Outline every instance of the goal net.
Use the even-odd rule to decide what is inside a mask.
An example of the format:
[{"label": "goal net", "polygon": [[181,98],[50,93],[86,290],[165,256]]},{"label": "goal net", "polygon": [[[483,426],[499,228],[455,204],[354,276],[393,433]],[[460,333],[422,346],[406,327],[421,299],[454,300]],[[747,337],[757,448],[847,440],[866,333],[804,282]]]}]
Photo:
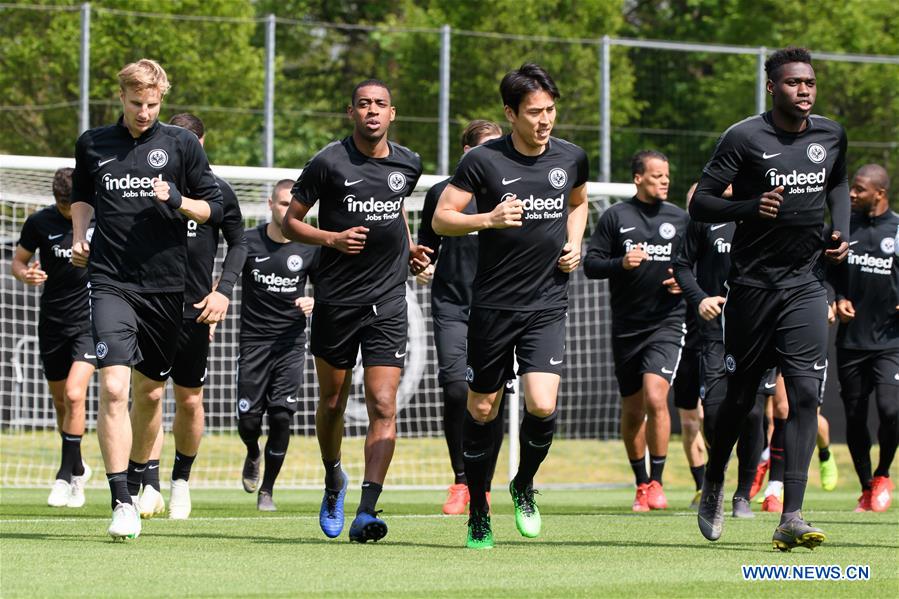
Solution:
[{"label": "goal net", "polygon": [[[52,399],[42,373],[37,340],[39,289],[25,286],[11,276],[9,267],[23,222],[33,211],[52,203],[51,184],[56,168],[75,165],[72,159],[0,155],[0,235],[3,267],[0,277],[0,450],[0,486],[28,486],[50,484],[58,466],[60,445]],[[618,437],[619,402],[610,347],[610,321],[606,283],[587,280],[580,269],[571,277],[567,342],[567,363],[560,392],[557,438],[591,440]],[[390,486],[444,486],[452,481],[442,429],[442,396],[437,381],[437,361],[432,334],[429,286],[419,285],[411,276],[406,284],[409,309],[409,351],[397,399],[399,440],[389,476]],[[236,487],[245,450],[236,433],[236,393],[235,376],[241,296],[239,283],[234,292],[227,320],[218,327],[209,355],[209,373],[205,386],[206,432],[191,478],[192,487]],[[307,355],[299,410],[295,418],[289,454],[278,480],[278,487],[321,487],[322,469],[313,428],[317,391],[312,358]],[[239,199],[247,228],[268,220],[266,200],[275,182],[298,177],[299,169],[213,166],[213,171],[233,185]],[[352,481],[362,480],[362,442],[367,424],[360,367],[356,367],[346,414],[345,466]],[[634,185],[589,183],[590,214],[585,244],[601,212],[615,199],[633,196]],[[96,375],[90,387],[87,404],[87,434],[83,447],[86,461],[103,471],[95,436],[98,395]],[[444,177],[425,175],[406,205],[413,237],[417,232],[424,193]],[[164,428],[170,432],[175,407],[169,384],[164,405]],[[497,468],[497,480],[505,478],[513,452],[505,451]],[[163,469],[175,451],[170,436],[163,451]],[[514,421],[523,410],[520,397],[508,407]],[[220,247],[215,273],[219,273],[225,247]],[[509,427],[512,441],[517,437],[517,424]],[[103,486],[102,476],[97,476],[91,486]],[[584,481],[573,478],[561,482],[579,483]]]}]

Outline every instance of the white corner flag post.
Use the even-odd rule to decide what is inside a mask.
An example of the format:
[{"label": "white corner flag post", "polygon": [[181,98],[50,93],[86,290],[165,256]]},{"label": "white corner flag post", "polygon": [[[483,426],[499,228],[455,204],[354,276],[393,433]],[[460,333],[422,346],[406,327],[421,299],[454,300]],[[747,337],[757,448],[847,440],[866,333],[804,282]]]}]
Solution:
[{"label": "white corner flag post", "polygon": [[[512,397],[507,397],[508,407],[509,425],[509,482],[513,479],[518,470],[519,447],[520,407],[523,398],[521,394],[523,387],[520,383],[520,379],[516,376],[513,380],[513,388],[514,392]],[[518,369],[518,364],[516,358],[513,365],[515,373]]]}]

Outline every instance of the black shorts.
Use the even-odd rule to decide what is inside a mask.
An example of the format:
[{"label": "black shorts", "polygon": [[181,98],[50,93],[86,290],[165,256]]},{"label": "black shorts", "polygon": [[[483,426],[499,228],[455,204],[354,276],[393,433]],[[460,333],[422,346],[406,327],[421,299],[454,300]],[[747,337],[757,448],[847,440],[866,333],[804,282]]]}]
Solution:
[{"label": "black shorts", "polygon": [[618,381],[620,394],[624,397],[634,394],[643,387],[643,375],[647,373],[656,374],[667,380],[670,384],[674,382],[678,370],[686,332],[686,327],[681,317],[670,317],[663,321],[647,335],[617,336],[613,335],[612,350],[615,366],[615,374]]},{"label": "black shorts", "polygon": [[699,401],[701,381],[701,350],[697,348],[685,348],[682,351],[680,362],[672,386],[674,397],[674,404],[678,409],[691,410],[696,409]]},{"label": "black shorts", "polygon": [[457,312],[447,313],[432,311],[432,318],[433,330],[438,362],[438,384],[442,386],[454,382],[462,382],[466,381],[468,318],[466,314]]},{"label": "black shorts", "polygon": [[132,366],[145,376],[155,381],[165,381],[170,374],[177,346],[177,335],[182,322],[183,302],[183,293],[143,293],[107,285],[92,285],[90,292],[92,329],[99,368],[116,365]]},{"label": "black shorts", "polygon": [[170,375],[174,383],[180,386],[188,388],[198,388],[204,385],[208,373],[207,362],[209,347],[209,324],[199,323],[194,319],[183,319],[181,328],[178,334],[177,350]]},{"label": "black shorts", "polygon": [[783,376],[807,376],[822,380],[826,367],[828,335],[826,293],[820,282],[814,282],[803,286],[787,289],[766,289],[742,285],[731,285],[723,311],[725,353],[725,368],[729,376],[751,374],[761,377],[771,367],[778,366]]},{"label": "black shorts", "polygon": [[239,418],[260,416],[273,407],[278,407],[295,413],[299,407],[300,393],[305,363],[305,335],[299,345],[241,345],[238,357],[237,381],[238,393],[237,413]]},{"label": "black shorts", "polygon": [[869,397],[876,385],[889,385],[897,387],[897,396],[899,396],[899,350],[895,349],[879,350],[860,350],[846,349],[837,347],[838,377],[841,389],[841,397],[845,400],[853,400]]},{"label": "black shorts", "polygon": [[39,351],[45,376],[48,381],[59,381],[67,378],[73,362],[80,361],[88,363],[96,368],[97,362],[94,350],[95,346],[89,324],[85,322],[86,326],[62,331],[57,323],[41,323],[38,328],[38,339]]},{"label": "black shorts", "polygon": [[757,392],[758,395],[773,396],[776,391],[776,383],[778,372],[777,368],[771,368],[765,372],[760,381]]},{"label": "black shorts", "polygon": [[408,328],[407,302],[405,296],[399,296],[374,305],[358,306],[338,306],[315,302],[311,323],[311,339],[310,350],[313,355],[324,360],[335,368],[350,369],[354,366],[361,346],[363,366],[392,366],[402,368],[407,354]]},{"label": "black shorts", "polygon": [[472,307],[469,320],[466,379],[471,390],[477,393],[492,393],[498,391],[507,381],[515,376],[514,361],[517,356],[519,376],[533,371],[561,375],[564,368],[567,309],[563,307],[533,311],[517,311]]}]

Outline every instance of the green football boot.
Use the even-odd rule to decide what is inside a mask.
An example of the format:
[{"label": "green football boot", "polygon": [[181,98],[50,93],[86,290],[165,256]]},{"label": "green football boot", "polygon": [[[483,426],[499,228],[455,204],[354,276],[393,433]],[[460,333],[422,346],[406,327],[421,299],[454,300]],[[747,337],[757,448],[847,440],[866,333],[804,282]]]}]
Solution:
[{"label": "green football boot", "polygon": [[468,534],[466,546],[470,549],[492,549],[494,545],[490,516],[487,512],[482,512],[479,510],[473,510],[470,515],[468,522]]},{"label": "green football boot", "polygon": [[541,518],[539,510],[534,497],[536,492],[530,485],[522,491],[517,490],[513,480],[509,487],[514,506],[516,527],[522,536],[529,538],[534,538],[539,535],[541,528]]},{"label": "green football boot", "polygon": [[822,489],[826,491],[831,491],[836,488],[838,481],[838,470],[835,458],[832,451],[826,461],[819,461],[819,470]]}]

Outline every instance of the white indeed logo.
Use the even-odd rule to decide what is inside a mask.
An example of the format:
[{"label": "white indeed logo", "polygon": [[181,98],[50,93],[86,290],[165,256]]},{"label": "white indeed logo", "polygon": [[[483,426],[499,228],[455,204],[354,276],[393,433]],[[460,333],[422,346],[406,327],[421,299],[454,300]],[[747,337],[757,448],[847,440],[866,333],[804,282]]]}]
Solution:
[{"label": "white indeed logo", "polygon": [[298,255],[290,255],[287,260],[287,266],[289,270],[293,272],[297,272],[302,269],[303,265],[303,259]]},{"label": "white indeed logo", "polygon": [[870,272],[870,269],[881,269],[886,272],[876,274],[888,274],[893,264],[894,256],[890,256],[886,258],[873,256],[867,253],[861,254],[860,255],[850,251],[848,258],[848,264],[868,268],[867,272]]},{"label": "white indeed logo", "polygon": [[560,168],[554,168],[549,172],[548,177],[550,183],[554,188],[559,189],[564,188],[567,182],[567,173],[564,169]]},{"label": "white indeed logo", "polygon": [[[771,168],[766,173],[771,187],[802,185],[824,185],[826,178],[826,167],[817,172],[805,173],[799,173],[795,169],[791,172],[786,174],[779,173],[776,168]],[[810,187],[805,190],[790,190],[795,194],[803,191],[821,191],[824,187],[812,188]]]},{"label": "white indeed logo", "polygon": [[275,273],[271,273],[267,275],[261,273],[260,269],[252,269],[252,273],[254,280],[258,283],[270,286],[274,286],[287,287],[296,286],[300,280],[300,276],[289,278],[280,276]]},{"label": "white indeed logo", "polygon": [[154,149],[149,152],[147,159],[149,165],[155,168],[162,168],[167,164],[168,160],[168,155],[164,150],[160,149]]},{"label": "white indeed logo", "polygon": [[807,148],[807,155],[810,160],[814,163],[818,164],[822,162],[826,159],[826,151],[824,147],[820,144],[816,143],[811,143]]},{"label": "white indeed logo", "polygon": [[62,258],[71,259],[72,255],[72,248],[67,249],[63,248],[57,244],[52,246],[52,250],[54,254],[57,258]]},{"label": "white indeed logo", "polygon": [[[524,219],[558,218],[562,216],[565,203],[565,193],[556,198],[535,198],[532,193],[526,198],[520,198],[525,212]],[[509,200],[516,194],[506,193],[501,197],[500,202]]]},{"label": "white indeed logo", "polygon": [[731,249],[731,243],[726,241],[722,238],[715,238],[714,245],[717,252],[721,254],[730,253]]},{"label": "white indeed logo", "polygon": [[670,260],[672,253],[673,245],[672,243],[664,244],[653,244],[642,242],[635,243],[632,239],[628,239],[624,241],[625,252],[630,252],[631,250],[636,249],[638,245],[642,247],[643,251],[647,253],[652,259],[661,261],[666,260]]},{"label": "white indeed logo", "polygon": [[127,175],[120,178],[115,178],[108,173],[103,176],[102,180],[106,189],[110,191],[115,190],[151,189],[153,185],[153,179],[149,177],[139,177]]},{"label": "white indeed logo", "polygon": [[380,200],[375,200],[372,196],[367,200],[357,200],[355,195],[346,195],[344,200],[348,212],[359,213],[393,213],[400,211],[402,199],[384,201]]},{"label": "white indeed logo", "polygon": [[406,178],[404,174],[400,172],[395,171],[388,174],[388,185],[392,191],[397,192],[403,189],[406,185]]}]

